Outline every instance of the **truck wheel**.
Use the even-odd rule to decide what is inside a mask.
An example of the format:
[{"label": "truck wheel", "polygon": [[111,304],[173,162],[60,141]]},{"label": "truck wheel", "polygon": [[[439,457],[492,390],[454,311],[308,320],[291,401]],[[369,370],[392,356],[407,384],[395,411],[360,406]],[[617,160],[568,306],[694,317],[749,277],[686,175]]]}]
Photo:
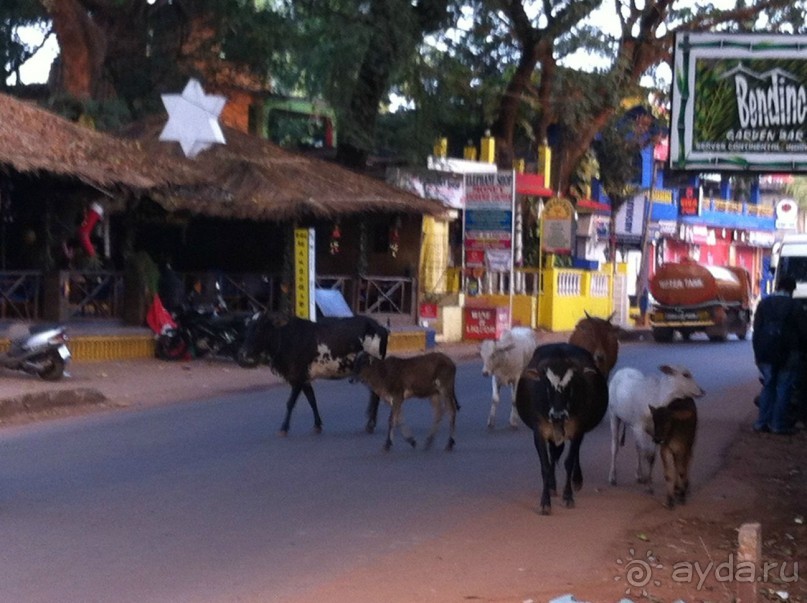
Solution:
[{"label": "truck wheel", "polygon": [[667,343],[672,342],[674,335],[674,330],[670,328],[655,327],[652,329],[652,333],[654,341],[661,343]]}]

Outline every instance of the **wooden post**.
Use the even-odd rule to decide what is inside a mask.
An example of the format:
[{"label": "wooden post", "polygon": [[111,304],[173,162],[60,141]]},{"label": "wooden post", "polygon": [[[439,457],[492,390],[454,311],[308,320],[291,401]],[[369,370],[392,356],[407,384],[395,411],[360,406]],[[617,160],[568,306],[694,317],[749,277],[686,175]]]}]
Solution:
[{"label": "wooden post", "polygon": [[495,163],[495,138],[491,136],[490,132],[486,131],[484,136],[481,141],[481,153],[480,161],[488,163]]},{"label": "wooden post", "polygon": [[[760,523],[747,523],[741,525],[738,535],[737,561],[746,565],[749,563],[753,564],[755,569],[754,576],[756,578],[761,566],[761,546],[762,540]],[[758,589],[758,583],[756,579],[748,581],[736,581],[737,595],[736,603],[753,603],[757,601]]]}]

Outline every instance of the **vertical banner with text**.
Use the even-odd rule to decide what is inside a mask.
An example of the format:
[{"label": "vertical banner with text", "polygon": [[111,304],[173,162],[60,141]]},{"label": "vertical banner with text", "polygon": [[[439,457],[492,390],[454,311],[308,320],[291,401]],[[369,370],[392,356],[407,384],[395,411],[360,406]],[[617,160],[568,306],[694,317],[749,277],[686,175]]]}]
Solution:
[{"label": "vertical banner with text", "polygon": [[515,176],[513,171],[491,173],[465,174],[464,248],[466,267],[485,267],[486,252],[493,250],[505,250],[512,253],[513,244],[512,237]]},{"label": "vertical banner with text", "polygon": [[294,290],[294,301],[295,313],[296,317],[316,321],[315,292],[315,229],[296,228],[294,232],[294,275],[295,279]]}]

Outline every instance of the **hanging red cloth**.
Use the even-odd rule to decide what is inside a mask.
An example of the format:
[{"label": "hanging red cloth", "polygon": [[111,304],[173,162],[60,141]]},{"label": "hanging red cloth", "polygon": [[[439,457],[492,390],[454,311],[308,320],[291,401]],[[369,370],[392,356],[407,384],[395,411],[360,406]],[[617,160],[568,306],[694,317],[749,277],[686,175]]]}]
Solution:
[{"label": "hanging red cloth", "polygon": [[97,223],[103,216],[103,207],[97,203],[93,203],[84,218],[77,232],[77,237],[81,245],[89,257],[95,257],[96,251],[90,240],[90,234]]}]

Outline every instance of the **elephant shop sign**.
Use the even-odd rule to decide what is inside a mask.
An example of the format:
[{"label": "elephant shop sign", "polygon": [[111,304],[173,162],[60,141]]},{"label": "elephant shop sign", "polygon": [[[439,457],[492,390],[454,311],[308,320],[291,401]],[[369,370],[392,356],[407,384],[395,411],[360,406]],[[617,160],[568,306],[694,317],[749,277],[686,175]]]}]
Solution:
[{"label": "elephant shop sign", "polygon": [[568,199],[553,197],[546,202],[541,216],[540,229],[541,229],[540,242],[542,253],[570,254],[572,250],[575,213],[572,203]]},{"label": "elephant shop sign", "polygon": [[465,174],[465,206],[463,228],[464,252],[465,256],[464,263],[465,267],[484,267],[487,250],[506,250],[512,253],[513,245],[513,222],[515,195],[515,177],[513,171],[487,173]]}]

